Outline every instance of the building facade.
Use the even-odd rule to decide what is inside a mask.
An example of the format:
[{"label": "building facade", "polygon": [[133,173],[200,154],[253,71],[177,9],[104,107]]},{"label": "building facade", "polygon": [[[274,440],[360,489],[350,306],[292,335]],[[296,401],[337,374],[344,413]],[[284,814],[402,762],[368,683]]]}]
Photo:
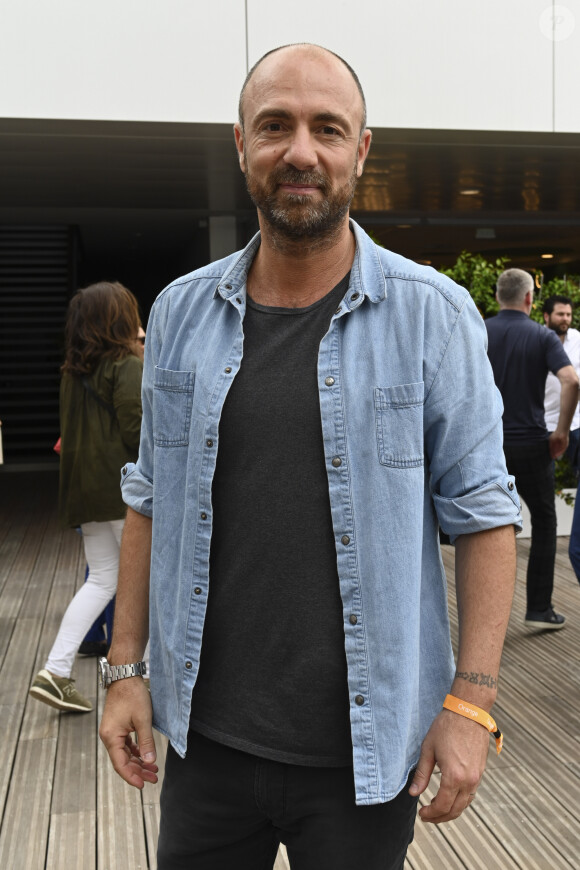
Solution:
[{"label": "building facade", "polygon": [[0,0],[0,397],[7,463],[45,457],[58,434],[56,400],[62,321],[67,300],[75,288],[102,278],[122,280],[140,299],[145,320],[154,296],[173,278],[246,243],[257,224],[237,163],[232,134],[240,87],[248,69],[265,52],[278,45],[304,41],[322,44],[344,57],[356,70],[366,93],[373,146],[354,201],[353,215],[385,246],[436,266],[449,265],[462,249],[510,257],[514,266],[541,268],[541,254],[552,254],[553,268],[580,273],[580,99],[580,0],[487,0],[486,4],[463,0],[331,0],[297,0],[290,6],[277,0],[103,0],[98,4],[76,0]]}]

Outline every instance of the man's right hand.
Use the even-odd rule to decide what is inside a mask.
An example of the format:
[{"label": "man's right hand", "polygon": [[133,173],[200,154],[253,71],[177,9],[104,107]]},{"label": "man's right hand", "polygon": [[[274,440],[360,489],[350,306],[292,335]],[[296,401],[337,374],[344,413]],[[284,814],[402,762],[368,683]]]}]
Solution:
[{"label": "man's right hand", "polygon": [[550,455],[552,459],[558,459],[563,455],[567,448],[569,443],[569,435],[568,431],[561,432],[557,429],[549,435],[549,445]]},{"label": "man's right hand", "polygon": [[[152,730],[152,710],[149,690],[141,677],[132,677],[114,683],[109,687],[99,731],[99,735],[107,750],[115,771],[129,784],[141,790],[146,782],[154,783],[158,782],[155,743]],[[132,739],[135,732],[136,742]]]}]

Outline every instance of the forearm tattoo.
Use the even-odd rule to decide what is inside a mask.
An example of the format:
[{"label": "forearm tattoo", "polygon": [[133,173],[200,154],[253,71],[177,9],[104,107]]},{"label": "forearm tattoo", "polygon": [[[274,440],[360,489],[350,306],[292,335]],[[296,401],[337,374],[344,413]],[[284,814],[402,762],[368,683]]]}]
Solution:
[{"label": "forearm tattoo", "polygon": [[463,679],[473,684],[481,686],[486,686],[493,689],[497,688],[497,680],[492,676],[493,675],[475,672],[462,672],[456,671],[456,677]]}]

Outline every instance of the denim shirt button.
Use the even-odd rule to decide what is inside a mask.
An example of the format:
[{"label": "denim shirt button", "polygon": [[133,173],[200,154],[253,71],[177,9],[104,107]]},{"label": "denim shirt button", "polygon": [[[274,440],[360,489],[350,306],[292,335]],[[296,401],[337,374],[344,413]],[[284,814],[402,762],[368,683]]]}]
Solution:
[{"label": "denim shirt button", "polygon": [[358,706],[362,706],[364,703],[364,698],[362,695],[359,695],[355,696],[355,702]]},{"label": "denim shirt button", "polygon": [[350,296],[351,301],[356,301],[354,300],[358,299],[360,294],[357,291]]},{"label": "denim shirt button", "polygon": [[186,661],[185,664],[186,669],[191,670],[193,666],[191,661]]},{"label": "denim shirt button", "polygon": [[207,447],[212,447],[214,442],[213,441],[212,439],[207,439],[206,442]]},{"label": "denim shirt button", "polygon": [[[198,586],[194,588],[194,592],[196,595],[200,595],[202,592],[202,591],[201,587]],[[191,664],[190,662],[189,664]],[[187,668],[187,665],[186,666]]]},{"label": "denim shirt button", "polygon": [[355,614],[351,614],[349,618],[349,621],[351,625],[356,625],[358,621],[358,619],[356,615]]},{"label": "denim shirt button", "polygon": [[326,386],[330,386],[334,385],[335,381],[336,380],[332,377],[330,376],[325,379],[325,384]]},{"label": "denim shirt button", "polygon": [[207,518],[207,513],[203,512],[200,515],[200,516],[202,520],[206,520]]},{"label": "denim shirt button", "polygon": [[341,539],[342,544],[346,546],[347,545],[350,543],[350,537],[347,535],[343,535]]},{"label": "denim shirt button", "polygon": [[228,374],[231,373],[232,369],[230,366],[227,366],[224,371]]},{"label": "denim shirt button", "polygon": [[513,491],[514,487],[514,485],[512,481],[508,482],[508,489],[509,491]]},{"label": "denim shirt button", "polygon": [[342,464],[342,460],[338,457],[334,457],[332,460],[332,465],[336,468],[340,467]]}]

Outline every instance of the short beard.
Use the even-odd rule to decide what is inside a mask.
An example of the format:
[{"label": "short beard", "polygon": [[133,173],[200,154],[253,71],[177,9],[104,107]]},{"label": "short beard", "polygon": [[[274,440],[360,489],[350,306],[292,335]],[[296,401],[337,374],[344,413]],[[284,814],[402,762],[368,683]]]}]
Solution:
[{"label": "short beard", "polygon": [[551,326],[550,328],[559,336],[564,335],[566,334],[568,330],[568,325],[564,326],[558,325],[556,326]]},{"label": "short beard", "polygon": [[[274,170],[267,178],[265,183],[259,182],[247,169],[246,174],[247,188],[252,200],[261,213],[269,228],[272,242],[278,250],[300,250],[305,252],[327,246],[339,235],[354,195],[357,178],[357,165],[355,164],[351,177],[340,188],[333,190],[327,174],[314,171],[300,171],[291,167]],[[279,185],[284,183],[316,185],[324,196],[320,202],[312,202],[310,197],[297,194],[286,194],[282,203],[279,198]]]}]

